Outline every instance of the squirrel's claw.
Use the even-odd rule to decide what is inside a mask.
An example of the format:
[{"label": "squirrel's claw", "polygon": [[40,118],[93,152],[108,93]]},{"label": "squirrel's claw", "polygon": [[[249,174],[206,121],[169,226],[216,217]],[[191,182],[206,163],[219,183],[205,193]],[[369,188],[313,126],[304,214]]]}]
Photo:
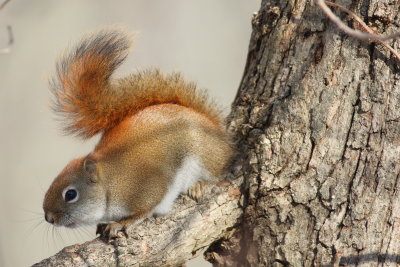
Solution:
[{"label": "squirrel's claw", "polygon": [[197,202],[200,202],[203,198],[205,194],[205,190],[206,182],[199,182],[195,184],[190,188],[188,190],[188,196]]},{"label": "squirrel's claw", "polygon": [[115,222],[116,223],[102,224],[98,224],[97,227],[96,234],[100,234],[101,237],[107,240],[114,239],[115,239],[120,236],[117,234],[121,232],[127,237],[128,236],[127,234],[125,225]]}]

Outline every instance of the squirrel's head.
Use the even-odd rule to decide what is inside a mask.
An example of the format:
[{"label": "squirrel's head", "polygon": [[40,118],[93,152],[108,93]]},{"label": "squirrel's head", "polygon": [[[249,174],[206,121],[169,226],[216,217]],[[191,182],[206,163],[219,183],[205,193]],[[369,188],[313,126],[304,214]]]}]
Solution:
[{"label": "squirrel's head", "polygon": [[93,159],[87,157],[74,160],[69,163],[53,182],[47,192],[43,203],[43,207],[46,221],[57,226],[74,227],[85,225],[95,224],[99,222],[105,214],[106,206],[106,193],[100,182],[100,172],[99,164]]}]

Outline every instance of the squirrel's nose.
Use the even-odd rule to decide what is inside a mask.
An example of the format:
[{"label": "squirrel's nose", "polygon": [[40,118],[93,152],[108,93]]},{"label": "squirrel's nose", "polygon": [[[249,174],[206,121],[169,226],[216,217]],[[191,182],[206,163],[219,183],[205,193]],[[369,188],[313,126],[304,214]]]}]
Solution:
[{"label": "squirrel's nose", "polygon": [[50,212],[46,212],[45,215],[45,220],[49,223],[54,224],[55,218],[54,220],[54,215]]}]

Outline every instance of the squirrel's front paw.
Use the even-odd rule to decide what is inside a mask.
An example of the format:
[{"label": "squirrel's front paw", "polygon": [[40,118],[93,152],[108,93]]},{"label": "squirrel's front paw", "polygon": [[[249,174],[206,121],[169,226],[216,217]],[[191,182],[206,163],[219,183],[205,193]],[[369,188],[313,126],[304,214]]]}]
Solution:
[{"label": "squirrel's front paw", "polygon": [[100,234],[101,237],[107,240],[114,239],[118,237],[118,233],[122,232],[127,238],[126,226],[117,222],[113,223],[105,224],[98,224],[97,227],[96,234]]},{"label": "squirrel's front paw", "polygon": [[196,202],[200,202],[203,198],[205,194],[205,187],[207,183],[205,182],[199,182],[195,184],[190,188],[188,189],[188,193],[189,197],[196,201]]}]

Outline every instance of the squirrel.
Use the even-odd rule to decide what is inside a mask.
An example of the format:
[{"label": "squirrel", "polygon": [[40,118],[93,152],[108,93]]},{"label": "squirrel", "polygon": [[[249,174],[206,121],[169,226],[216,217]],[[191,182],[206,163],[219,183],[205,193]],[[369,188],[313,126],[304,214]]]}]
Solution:
[{"label": "squirrel", "polygon": [[131,42],[130,36],[120,29],[103,30],[86,37],[69,53],[61,57],[56,66],[56,74],[49,82],[54,96],[53,108],[65,124],[65,132],[87,139],[100,133],[101,137],[93,152],[83,157],[71,161],[54,180],[45,195],[43,206],[46,221],[54,225],[72,228],[87,225],[97,225],[97,234],[109,238],[115,238],[120,231],[126,234],[127,227],[153,215],[163,215],[169,212],[176,198],[182,193],[187,193],[194,198],[202,197],[202,182],[221,182],[221,176],[229,164],[233,149],[226,128],[218,110],[203,91],[199,91],[194,83],[185,82],[179,73],[165,75],[156,70],[141,71],[121,78],[111,78],[113,73],[127,57]]}]

